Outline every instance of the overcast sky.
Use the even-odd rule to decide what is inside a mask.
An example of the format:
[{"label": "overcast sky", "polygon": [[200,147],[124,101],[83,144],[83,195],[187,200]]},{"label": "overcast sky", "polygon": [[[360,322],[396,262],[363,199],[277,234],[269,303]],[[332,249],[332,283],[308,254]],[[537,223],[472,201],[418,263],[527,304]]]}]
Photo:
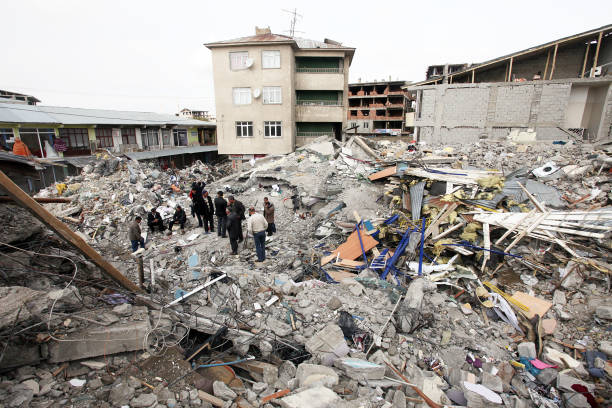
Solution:
[{"label": "overcast sky", "polygon": [[214,111],[214,96],[210,52],[203,43],[253,35],[255,26],[270,26],[274,33],[287,34],[290,27],[291,14],[283,11],[295,8],[302,17],[297,21],[296,36],[320,40],[330,38],[357,49],[350,70],[350,81],[394,78],[409,81],[423,80],[427,65],[445,63],[480,62],[546,42],[612,23],[612,4],[609,0],[497,1],[341,1],[285,1],[89,0],[1,0],[2,32],[0,39],[0,88],[34,95],[47,105],[163,112],[174,113],[183,108]]}]

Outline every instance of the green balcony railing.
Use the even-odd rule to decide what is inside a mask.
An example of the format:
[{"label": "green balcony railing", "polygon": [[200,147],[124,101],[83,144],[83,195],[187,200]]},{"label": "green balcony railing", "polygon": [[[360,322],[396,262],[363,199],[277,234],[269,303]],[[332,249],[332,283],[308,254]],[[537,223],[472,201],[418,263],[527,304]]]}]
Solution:
[{"label": "green balcony railing", "polygon": [[333,135],[333,131],[334,130],[325,132],[326,131],[299,131],[298,129],[297,133],[297,137],[315,137],[328,136]]},{"label": "green balcony railing", "polygon": [[297,105],[304,106],[342,106],[342,102],[338,101],[330,100],[297,100]]},{"label": "green balcony railing", "polygon": [[338,67],[319,67],[321,68],[313,67],[297,67],[295,72],[302,73],[343,73],[343,69]]}]

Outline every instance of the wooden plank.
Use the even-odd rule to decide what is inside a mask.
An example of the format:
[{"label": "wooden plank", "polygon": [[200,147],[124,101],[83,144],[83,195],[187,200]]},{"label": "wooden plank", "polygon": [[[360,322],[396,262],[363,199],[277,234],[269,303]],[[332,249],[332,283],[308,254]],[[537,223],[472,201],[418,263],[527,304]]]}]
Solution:
[{"label": "wooden plank", "polygon": [[226,402],[221,399],[216,397],[201,390],[198,390],[198,397],[202,400],[207,402],[217,407],[223,407],[225,403]]},{"label": "wooden plank", "polygon": [[9,196],[13,198],[16,202],[25,208],[48,227],[56,233],[67,242],[72,245],[80,252],[100,268],[101,270],[127,290],[138,293],[143,292],[140,288],[128,279],[119,271],[109,263],[93,248],[78,235],[72,231],[69,227],[54,216],[22,190],[5,175],[4,172],[0,171],[0,186],[2,186]]},{"label": "wooden plank", "polygon": [[337,271],[329,270],[331,271],[327,271],[328,275],[336,282],[340,282],[345,279],[350,278],[354,278],[358,276],[357,274],[351,272],[345,271]]},{"label": "wooden plank", "polygon": [[594,71],[597,66],[600,47],[601,43],[603,34],[603,31],[600,31],[599,34],[596,49],[594,57],[593,68]]},{"label": "wooden plank", "polygon": [[588,58],[588,56],[590,49],[590,42],[591,41],[587,42],[587,45],[585,53],[584,60],[581,72],[581,78],[585,77],[584,76],[585,71]]},{"label": "wooden plank", "polygon": [[547,77],[549,63],[550,57],[550,49],[548,49],[547,56],[544,73],[542,77],[543,80],[546,80],[546,75]]},{"label": "wooden plank", "polygon": [[525,214],[525,216],[520,219],[512,228],[508,229],[507,230],[495,243],[495,245],[499,245],[506,237],[520,226],[527,218],[535,213],[535,210],[531,210],[529,213]]},{"label": "wooden plank", "polygon": [[[34,200],[39,203],[69,203],[73,200],[69,198],[44,197],[34,197]],[[0,202],[11,202],[15,201],[11,198],[13,197],[4,196],[0,196]]]},{"label": "wooden plank", "polygon": [[512,76],[513,61],[513,57],[511,57],[509,63],[509,70],[508,75],[507,82],[511,82]]},{"label": "wooden plank", "polygon": [[483,262],[481,267],[481,271],[484,271],[486,264],[490,257],[490,248],[491,244],[490,239],[490,231],[489,224],[487,223],[483,223],[483,226],[484,248],[488,251],[484,251],[483,258]]},{"label": "wooden plank", "polygon": [[554,50],[552,63],[551,65],[551,69],[550,73],[549,80],[552,79],[554,72],[556,64],[556,58],[559,44],[557,43],[555,46]]},{"label": "wooden plank", "polygon": [[393,166],[372,174],[368,176],[369,180],[372,181],[391,176],[397,173],[397,166]]},{"label": "wooden plank", "polygon": [[544,213],[531,225],[526,229],[517,235],[517,237],[505,248],[504,252],[509,252],[509,250],[515,246],[524,236],[532,232],[539,224],[548,214],[549,213]]},{"label": "wooden plank", "polygon": [[431,238],[431,240],[437,240],[446,236],[452,232],[466,225],[463,221],[449,228],[443,232]]},{"label": "wooden plank", "polygon": [[[346,242],[341,245],[328,256],[322,258],[321,265],[325,265],[338,256],[343,259],[354,260],[363,255],[357,231],[356,229],[348,238]],[[365,233],[365,229],[361,229],[360,231],[364,249],[365,252],[367,252],[378,244],[378,241]]]}]

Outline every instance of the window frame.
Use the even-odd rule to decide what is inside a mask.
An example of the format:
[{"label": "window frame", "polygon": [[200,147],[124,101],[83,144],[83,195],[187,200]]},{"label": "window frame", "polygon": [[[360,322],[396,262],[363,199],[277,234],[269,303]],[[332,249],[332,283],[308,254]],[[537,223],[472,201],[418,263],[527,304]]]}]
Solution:
[{"label": "window frame", "polygon": [[[282,136],[282,121],[265,121],[263,122],[264,126],[264,138],[281,138]],[[271,134],[274,133],[274,135]]]},{"label": "window frame", "polygon": [[[261,58],[262,68],[263,69],[280,69],[281,67],[281,57],[280,50],[262,50]],[[278,65],[276,66],[266,66],[265,60],[269,60],[268,61],[272,58],[274,63],[278,63],[272,65]],[[266,56],[264,55],[267,53],[275,53],[274,57]]]},{"label": "window frame", "polygon": [[77,150],[88,149],[90,148],[89,139],[89,133],[87,128],[59,128],[59,138],[62,139],[68,148],[69,149]]},{"label": "window frame", "polygon": [[[101,127],[95,129],[96,141],[99,141],[97,148],[110,148],[114,147],[114,144],[112,128]],[[109,146],[108,141],[111,141]]]},{"label": "window frame", "polygon": [[188,133],[187,129],[183,128],[176,128],[172,129],[172,140],[174,144],[175,147],[186,146],[188,146],[189,142],[188,141]]},{"label": "window frame", "polygon": [[[232,90],[232,97],[233,105],[248,105],[252,104],[252,92],[250,87],[233,87]],[[242,97],[246,94],[248,90],[248,102],[246,103],[239,103],[242,101]],[[237,101],[237,96],[238,98],[238,104]]]},{"label": "window frame", "polygon": [[[249,55],[248,51],[236,51],[232,52],[228,52],[229,56],[230,70],[233,71],[238,71],[248,69],[246,65],[246,61],[249,57]],[[233,63],[233,56],[239,56],[237,55],[242,55],[243,59],[242,57],[241,65],[235,67]]]},{"label": "window frame", "polygon": [[[253,121],[236,121],[235,123],[236,135],[237,138],[250,138],[254,137],[254,132]],[[247,134],[243,135],[245,131],[245,129]]]},{"label": "window frame", "polygon": [[[262,92],[262,103],[268,105],[282,105],[282,86],[264,86]],[[274,101],[270,102],[270,96],[278,96],[278,102]]]},{"label": "window frame", "polygon": [[122,145],[137,145],[136,130],[136,128],[132,127],[129,127],[125,128],[121,128],[121,137]]}]

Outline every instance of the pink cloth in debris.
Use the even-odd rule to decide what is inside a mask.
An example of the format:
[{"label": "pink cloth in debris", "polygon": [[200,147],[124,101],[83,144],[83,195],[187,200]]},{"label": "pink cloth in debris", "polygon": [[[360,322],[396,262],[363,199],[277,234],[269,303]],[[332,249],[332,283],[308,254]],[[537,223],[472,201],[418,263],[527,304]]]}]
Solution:
[{"label": "pink cloth in debris", "polygon": [[557,368],[557,365],[550,365],[541,361],[537,359],[530,360],[530,362],[535,368],[542,370],[540,369],[551,368]]}]

